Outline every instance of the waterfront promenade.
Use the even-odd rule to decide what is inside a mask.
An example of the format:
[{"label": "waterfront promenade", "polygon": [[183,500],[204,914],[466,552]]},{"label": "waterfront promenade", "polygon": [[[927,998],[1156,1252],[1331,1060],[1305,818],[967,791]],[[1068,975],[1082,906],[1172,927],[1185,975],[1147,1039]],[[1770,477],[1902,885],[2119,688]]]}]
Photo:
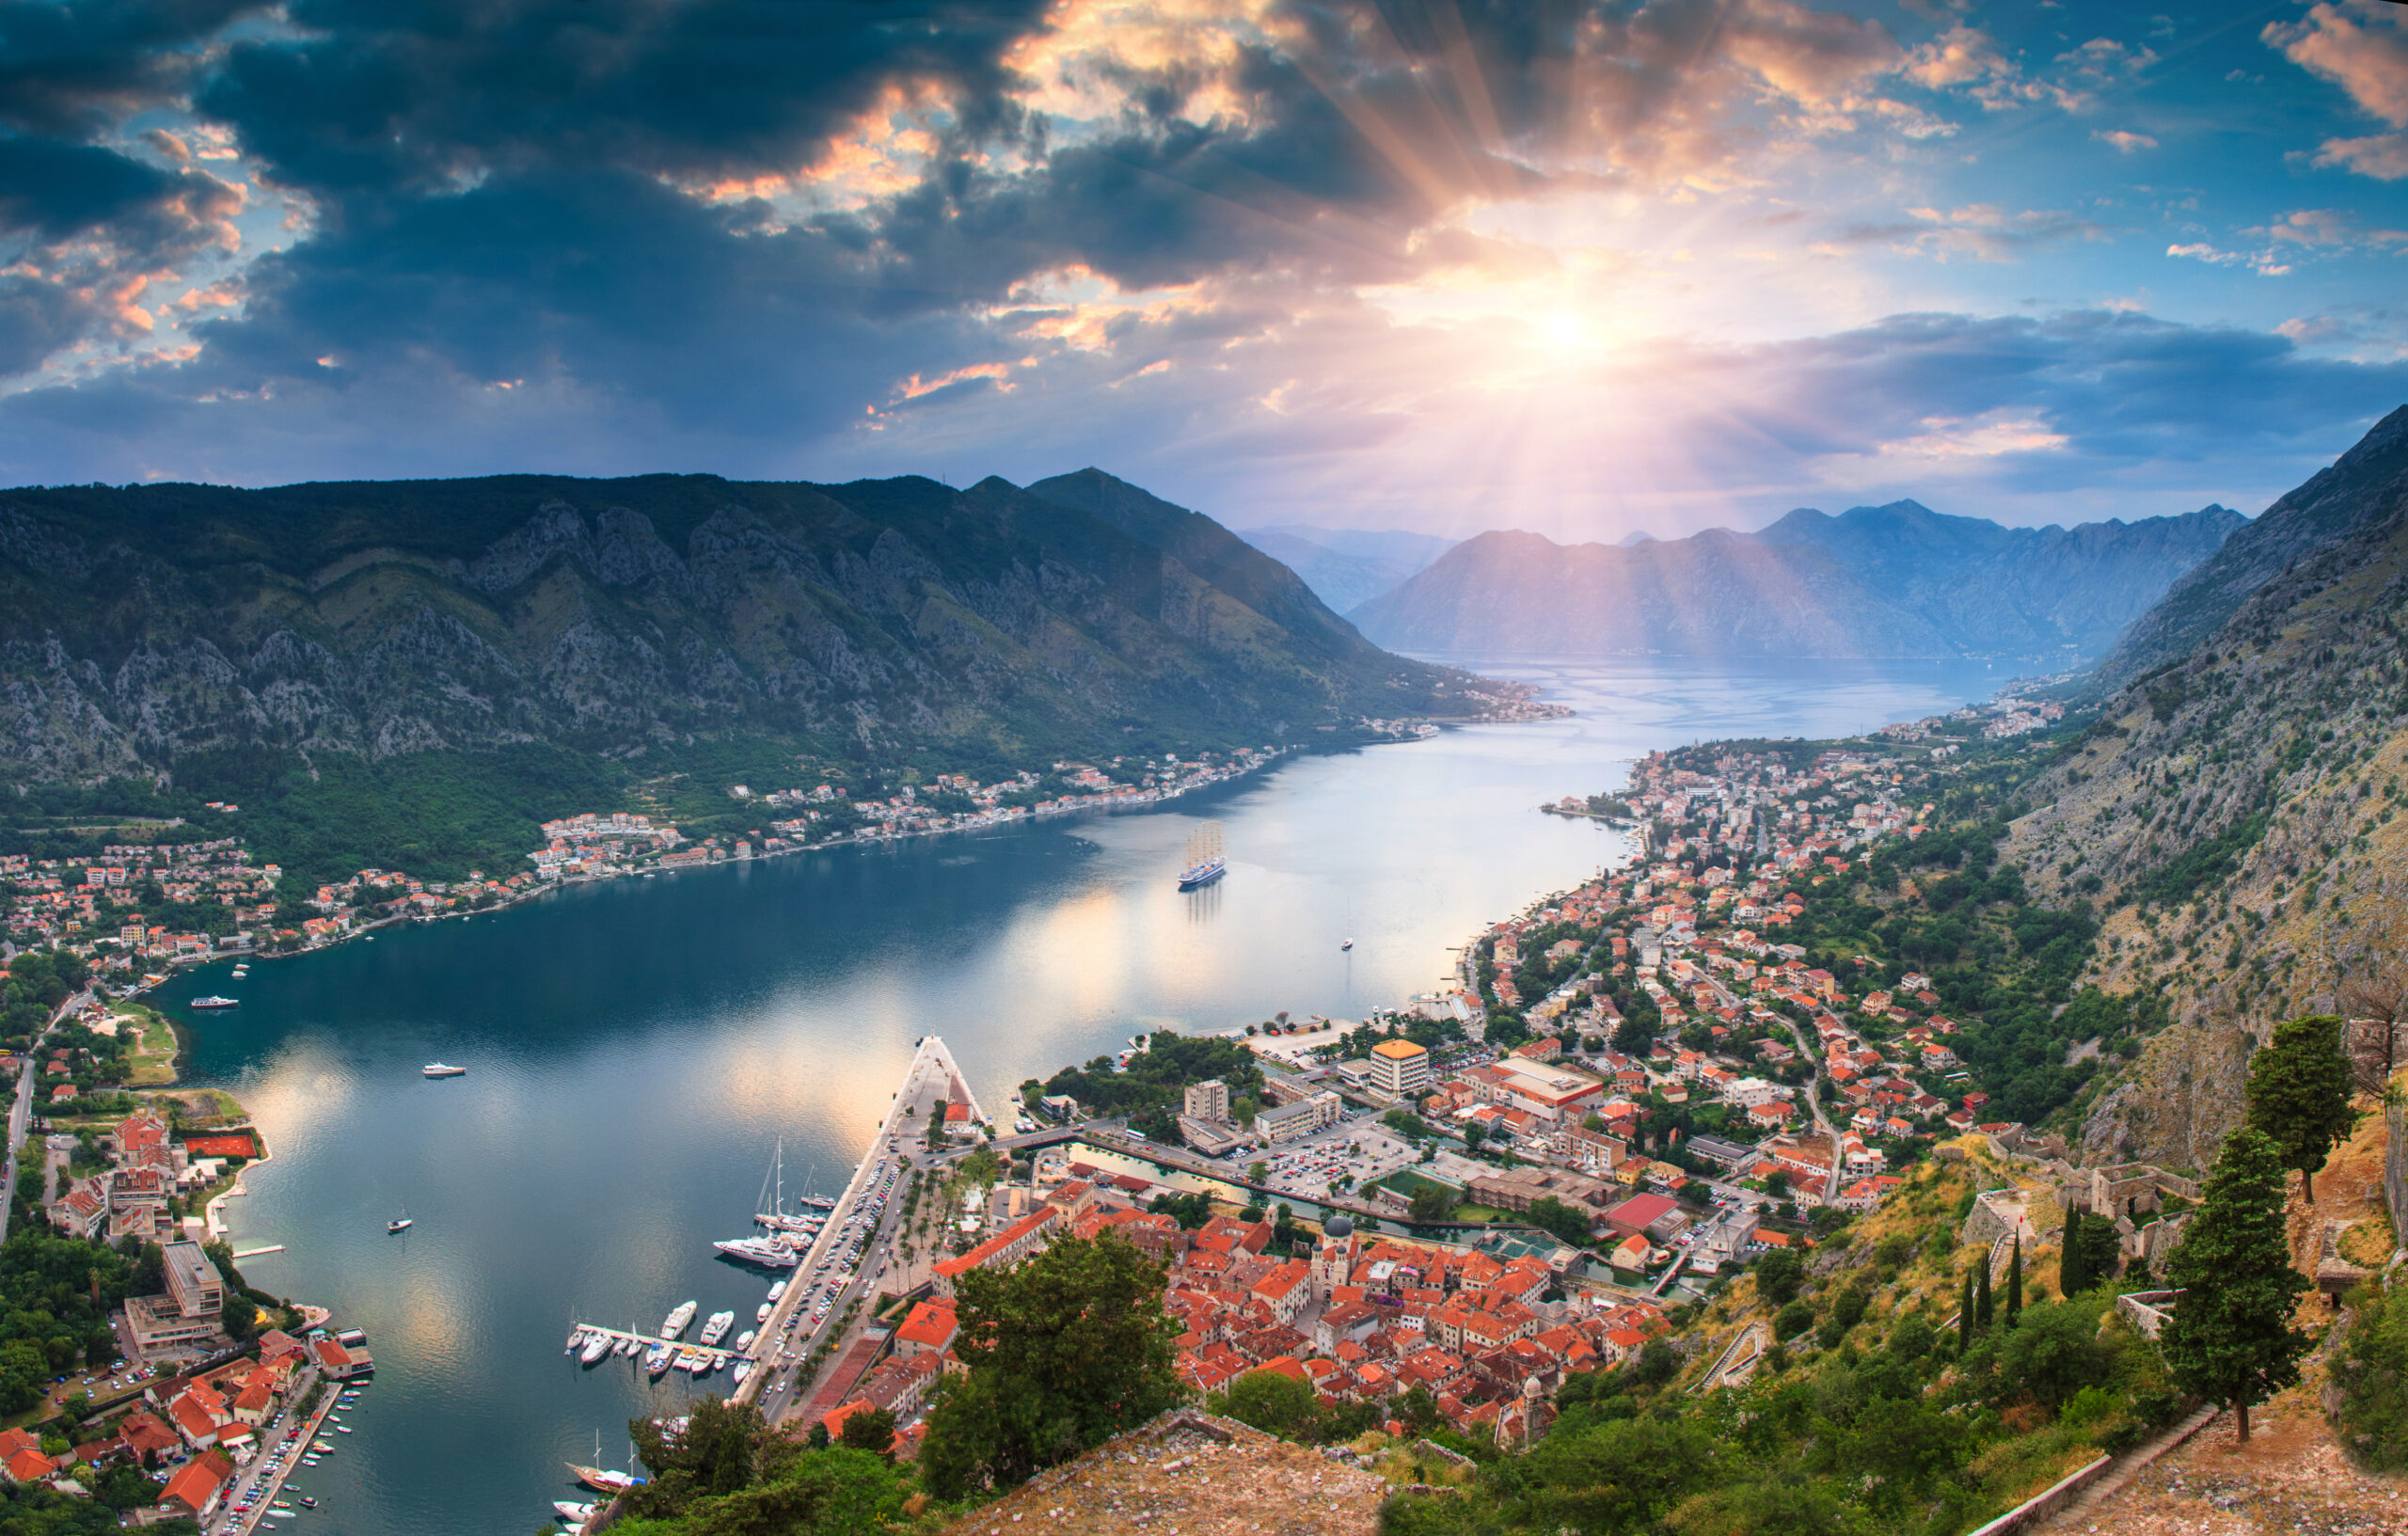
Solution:
[{"label": "waterfront promenade", "polygon": [[[763,1328],[755,1348],[760,1364],[731,1395],[736,1401],[756,1403],[773,1424],[808,1398],[809,1373],[803,1363],[820,1342],[839,1334],[830,1354],[838,1360],[867,1320],[844,1321],[848,1303],[870,1295],[890,1263],[893,1230],[899,1221],[900,1200],[879,1205],[888,1175],[898,1172],[905,1157],[937,1165],[951,1152],[927,1153],[924,1141],[930,1116],[943,1116],[946,1105],[957,1099],[968,1104],[974,1120],[983,1118],[963,1077],[941,1037],[931,1035],[921,1039],[889,1110],[831,1213]],[[858,1263],[849,1263],[840,1256],[857,1234],[863,1238]],[[815,1321],[811,1310],[819,1297],[827,1300],[826,1313]],[[853,1232],[854,1217],[864,1217],[865,1233]],[[825,1289],[832,1279],[841,1282],[832,1296]]]}]

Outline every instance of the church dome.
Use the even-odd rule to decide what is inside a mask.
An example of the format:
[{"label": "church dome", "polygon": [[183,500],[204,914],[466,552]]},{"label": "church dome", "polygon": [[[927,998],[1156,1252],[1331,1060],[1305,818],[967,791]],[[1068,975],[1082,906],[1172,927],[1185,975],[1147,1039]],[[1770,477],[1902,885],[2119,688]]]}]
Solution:
[{"label": "church dome", "polygon": [[1341,1241],[1352,1235],[1354,1229],[1350,1216],[1341,1212],[1333,1216],[1324,1224],[1323,1230],[1324,1237],[1331,1240]]}]

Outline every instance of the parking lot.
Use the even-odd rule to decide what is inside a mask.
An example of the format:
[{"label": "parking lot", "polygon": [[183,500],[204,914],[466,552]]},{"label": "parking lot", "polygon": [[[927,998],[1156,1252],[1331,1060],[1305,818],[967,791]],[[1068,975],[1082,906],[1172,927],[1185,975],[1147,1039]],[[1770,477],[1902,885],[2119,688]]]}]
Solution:
[{"label": "parking lot", "polygon": [[1279,1192],[1315,1199],[1329,1197],[1334,1183],[1343,1179],[1343,1195],[1418,1162],[1418,1151],[1388,1132],[1370,1112],[1360,1112],[1357,1116],[1308,1137],[1266,1150],[1248,1160],[1248,1167],[1257,1160],[1269,1165],[1269,1176],[1261,1181]]}]

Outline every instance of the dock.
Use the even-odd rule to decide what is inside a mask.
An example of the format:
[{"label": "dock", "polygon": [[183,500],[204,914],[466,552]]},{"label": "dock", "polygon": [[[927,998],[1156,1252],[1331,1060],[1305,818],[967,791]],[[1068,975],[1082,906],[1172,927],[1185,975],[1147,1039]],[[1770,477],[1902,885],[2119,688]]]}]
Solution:
[{"label": "dock", "polygon": [[[592,1323],[578,1323],[589,1335],[598,1333],[610,1338],[615,1345],[619,1340],[633,1339],[640,1347],[639,1353],[631,1356],[610,1356],[606,1358],[628,1358],[641,1370],[642,1353],[657,1345],[665,1346],[673,1352],[690,1351],[711,1358],[714,1371],[731,1366],[737,1361],[750,1356],[746,1354],[724,1346],[706,1346],[691,1341],[684,1341]],[[595,1370],[606,1362],[597,1360]]]},{"label": "dock", "polygon": [[[755,1348],[773,1361],[788,1344],[784,1329],[816,1293],[809,1281],[845,1241],[848,1219],[873,1187],[886,1143],[907,1125],[916,1131],[921,1122],[903,1113],[916,1101],[915,1090],[928,1076],[942,1074],[947,1097],[968,1104],[974,1118],[984,1119],[963,1076],[941,1038],[931,1034],[920,1041],[893,1102],[804,1258],[792,1272],[787,1289],[759,1330]],[[774,1365],[752,1371],[731,1395],[733,1403],[753,1404],[779,1370]],[[798,1354],[805,1354],[810,1333],[800,1334],[790,1341]],[[858,1270],[847,1278],[839,1302],[861,1281]],[[830,1321],[838,1315],[832,1306]]]}]

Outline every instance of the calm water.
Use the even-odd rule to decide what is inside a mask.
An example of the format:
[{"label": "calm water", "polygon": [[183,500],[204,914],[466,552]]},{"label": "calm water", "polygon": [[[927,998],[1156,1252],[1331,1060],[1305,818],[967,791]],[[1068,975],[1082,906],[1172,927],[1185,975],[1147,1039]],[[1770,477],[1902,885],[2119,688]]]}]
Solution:
[{"label": "calm water", "polygon": [[[990,1112],[1024,1079],[1110,1051],[1154,1025],[1217,1031],[1287,1011],[1348,1017],[1431,988],[1480,926],[1621,854],[1615,833],[1535,812],[1540,800],[1617,787],[1632,755],[1709,736],[1846,732],[1987,696],[2006,679],[1980,668],[1830,666],[1714,672],[1635,663],[1486,657],[1482,671],[1531,679],[1582,713],[1571,721],[1454,730],[1433,741],[1309,759],[1155,810],[579,887],[502,913],[386,934],[229,979],[222,965],[178,976],[166,998],[230,991],[243,1008],[198,1020],[194,1077],[240,1093],[275,1151],[228,1208],[235,1246],[288,1245],[242,1266],[263,1290],[329,1305],[369,1335],[379,1370],[332,1459],[294,1483],[322,1503],[299,1528],[372,1536],[530,1531],[568,1494],[564,1460],[626,1464],[628,1417],[676,1400],[678,1376],[655,1389],[615,1358],[588,1372],[560,1354],[573,1318],[653,1329],[679,1300],[751,1317],[768,1282],[714,1259],[710,1240],[745,1234],[774,1140],[784,1136],[789,1194],[813,1171],[832,1194],[875,1127],[918,1036],[943,1034]],[[1222,822],[1231,873],[1212,890],[1182,896],[1169,880],[1189,831],[1204,816]],[[418,1068],[436,1058],[471,1069],[459,1080],[425,1082]],[[388,1238],[385,1222],[406,1211],[414,1228]]]}]

